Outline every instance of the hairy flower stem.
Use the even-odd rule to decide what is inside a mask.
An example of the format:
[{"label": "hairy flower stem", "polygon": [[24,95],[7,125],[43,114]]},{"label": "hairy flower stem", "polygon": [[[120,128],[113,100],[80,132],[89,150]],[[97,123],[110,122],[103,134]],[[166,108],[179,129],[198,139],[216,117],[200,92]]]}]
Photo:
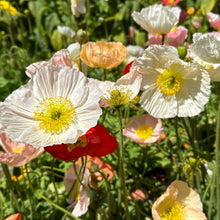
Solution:
[{"label": "hairy flower stem", "polygon": [[[219,156],[220,150],[219,151],[220,147],[220,94],[217,95],[219,95],[218,99],[219,98],[218,115],[217,120],[216,137],[216,147],[215,151],[216,155],[216,190],[217,200],[216,207],[218,207],[220,207],[220,162],[220,154]],[[220,220],[220,209],[218,208],[217,211],[217,220]]]},{"label": "hairy flower stem", "polygon": [[175,120],[175,130],[176,136],[177,148],[178,162],[178,170],[180,175],[181,170],[180,169],[179,162],[180,164],[183,160],[181,152],[181,146],[178,130],[178,117],[176,117]]},{"label": "hairy flower stem", "polygon": [[13,190],[14,190],[13,184],[12,182],[10,173],[8,169],[8,166],[2,163],[1,164],[2,168],[7,180],[7,183],[9,190],[10,188],[11,194],[13,198],[12,205],[14,201],[15,205],[15,207],[17,210],[18,211],[20,210],[19,203],[18,205],[17,199],[15,195]]},{"label": "hairy flower stem", "polygon": [[[123,137],[123,133],[122,128],[123,130],[122,123],[122,119],[121,115],[120,108],[116,108],[116,110],[119,122],[120,129],[119,134],[119,148],[118,165],[119,174],[120,190],[118,191],[121,191],[122,195],[119,193],[118,198],[120,202],[122,196],[122,199],[123,197],[125,208],[126,216],[127,220],[130,220],[130,216],[128,208],[127,191],[125,182],[125,178],[124,161],[124,148]],[[121,205],[120,203],[119,205]]]}]

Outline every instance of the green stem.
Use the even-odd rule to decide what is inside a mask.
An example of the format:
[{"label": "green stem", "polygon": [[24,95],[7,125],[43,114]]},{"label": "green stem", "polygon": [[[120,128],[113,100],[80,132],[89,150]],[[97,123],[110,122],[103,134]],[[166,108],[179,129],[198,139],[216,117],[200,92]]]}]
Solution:
[{"label": "green stem", "polygon": [[52,161],[51,172],[52,170],[52,180],[55,192],[56,198],[57,203],[59,199],[58,196],[58,192],[55,181],[54,168],[56,158],[55,160],[55,157]]},{"label": "green stem", "polygon": [[12,205],[14,201],[17,210],[19,211],[20,209],[19,205],[17,201],[17,199],[14,193],[13,188],[14,188],[13,185],[11,178],[11,177],[10,173],[8,169],[8,166],[2,163],[1,164],[1,165],[3,169],[3,171],[6,177],[7,181],[7,185],[9,189],[11,192],[12,198],[13,196],[13,200]]},{"label": "green stem", "polygon": [[[127,191],[125,182],[125,178],[124,161],[124,150],[123,135],[123,131],[122,120],[121,113],[119,108],[116,108],[117,115],[119,120],[120,131],[119,140],[119,151],[118,164],[119,172],[120,190],[121,190],[123,199],[124,199],[125,209],[127,220],[130,220],[130,216],[128,208]],[[119,195],[119,200],[120,198],[120,193]]]},{"label": "green stem", "polygon": [[[220,163],[219,155],[220,149],[219,151],[220,147],[220,93],[219,95],[219,99],[218,116],[217,120],[216,137],[216,147],[215,151],[216,155],[216,192],[217,200],[216,207],[218,207],[220,207],[220,166],[219,161]],[[220,220],[220,209],[218,208],[217,211],[217,220]]]},{"label": "green stem", "polygon": [[56,208],[58,209],[67,215],[71,217],[76,220],[81,220],[81,219],[74,216],[69,212],[65,209],[61,207],[47,198],[45,196],[41,195],[40,196],[40,197],[48,202]]}]

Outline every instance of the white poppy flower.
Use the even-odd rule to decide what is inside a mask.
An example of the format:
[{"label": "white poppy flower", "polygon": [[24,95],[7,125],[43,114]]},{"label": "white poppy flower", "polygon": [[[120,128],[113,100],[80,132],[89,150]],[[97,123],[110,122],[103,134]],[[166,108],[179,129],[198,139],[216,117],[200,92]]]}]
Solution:
[{"label": "white poppy flower", "polygon": [[134,69],[134,70],[123,76],[114,83],[115,82],[107,81],[101,81],[93,79],[89,79],[90,83],[95,85],[101,89],[103,93],[103,96],[101,97],[100,104],[101,107],[115,106],[119,106],[123,104],[127,104],[132,102],[133,100],[138,94],[139,93],[142,79],[142,77],[140,73]]},{"label": "white poppy flower", "polygon": [[71,10],[74,16],[79,17],[80,14],[84,14],[86,13],[85,0],[71,0]]},{"label": "white poppy flower", "polygon": [[49,65],[36,70],[32,75],[32,77],[26,85],[22,86],[9,95],[4,102],[0,103],[0,122],[4,130],[12,140],[33,145],[36,148],[57,144],[68,143],[74,143],[77,141],[78,137],[86,133],[86,131],[95,126],[99,117],[102,112],[98,103],[102,94],[101,90],[90,84],[88,82],[87,78],[78,70],[62,65],[57,66]]},{"label": "white poppy flower", "polygon": [[200,64],[201,65],[205,67],[205,68],[208,72],[212,81],[220,81],[220,37],[215,36],[210,34],[211,33],[204,34],[198,33],[193,35],[193,42],[194,42],[189,48],[187,53],[187,57],[189,57]]},{"label": "white poppy flower", "polygon": [[157,118],[171,118],[176,116],[183,117],[190,117],[198,114],[204,110],[204,105],[208,102],[210,94],[210,77],[205,69],[196,64],[187,63],[179,59],[177,48],[170,46],[152,45],[146,49],[144,55],[136,60],[131,67],[131,72],[133,68],[139,67],[143,78],[141,89],[144,90],[140,98],[140,104],[149,114]]},{"label": "white poppy flower", "polygon": [[70,27],[66,26],[62,26],[58,25],[57,28],[58,32],[62,35],[69,36],[67,37],[71,38],[75,36],[75,33]]},{"label": "white poppy flower", "polygon": [[[86,167],[85,170],[84,175],[82,181],[83,185],[80,185],[80,183],[76,176],[75,172],[72,164],[72,166],[69,167],[67,174],[64,178],[64,184],[67,192],[68,192],[72,189],[68,199],[68,203],[71,205],[67,208],[71,208],[74,206],[72,213],[74,216],[78,217],[86,213],[87,212],[90,200],[90,198],[87,194],[88,188],[88,184],[90,180],[89,173],[89,171]],[[76,164],[76,169],[78,173],[82,164]],[[82,177],[82,173],[80,173],[79,175],[81,179]]]},{"label": "white poppy flower", "polygon": [[164,6],[161,4],[154,4],[154,5],[144,8],[139,12],[133,11],[132,16],[136,23],[138,24],[145,30],[151,34],[166,34],[170,32],[174,25],[175,26],[179,21],[179,19],[181,10],[178,7],[172,8],[168,6]]}]

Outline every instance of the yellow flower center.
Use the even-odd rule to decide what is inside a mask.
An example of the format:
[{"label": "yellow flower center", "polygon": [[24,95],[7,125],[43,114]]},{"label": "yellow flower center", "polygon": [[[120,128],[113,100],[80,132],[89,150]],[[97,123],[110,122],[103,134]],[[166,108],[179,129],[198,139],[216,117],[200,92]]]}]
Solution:
[{"label": "yellow flower center", "polygon": [[23,149],[25,149],[25,146],[21,146],[23,147],[19,147],[13,150],[12,152],[21,154]]},{"label": "yellow flower center", "polygon": [[164,72],[159,74],[157,81],[157,85],[161,91],[165,94],[169,95],[173,95],[177,93],[181,88],[183,84],[183,82],[181,74],[177,71],[173,69],[169,70],[167,68]]},{"label": "yellow flower center", "polygon": [[169,4],[173,4],[174,2],[174,0],[168,0],[168,2]]},{"label": "yellow flower center", "polygon": [[49,97],[51,98],[46,98],[37,106],[33,116],[34,120],[39,121],[39,125],[40,129],[52,134],[59,134],[68,129],[70,125],[74,123],[76,118],[75,115],[75,109],[69,99],[65,97]]},{"label": "yellow flower center", "polygon": [[71,194],[74,200],[74,201],[78,201],[80,198],[79,190],[80,186],[80,183],[77,179],[74,183],[73,190],[72,188]]},{"label": "yellow flower center", "polygon": [[110,97],[109,99],[105,99],[105,102],[110,105],[113,106],[119,106],[123,104],[126,104],[132,101],[130,98],[132,93],[131,90],[127,89],[118,89],[120,88],[110,91],[109,90],[106,92],[110,92]]},{"label": "yellow flower center", "polygon": [[68,147],[67,148],[69,152],[70,152],[77,147],[83,147],[87,146],[88,142],[87,141],[86,136],[82,136],[80,137],[79,137],[76,143],[72,144],[68,144]]},{"label": "yellow flower center", "polygon": [[149,138],[152,137],[153,133],[153,128],[151,126],[147,125],[141,125],[141,126],[137,128],[136,133],[137,136],[143,138],[141,139],[145,140]]},{"label": "yellow flower center", "polygon": [[184,206],[179,204],[176,204],[176,205],[169,209],[164,213],[163,213],[159,216],[163,219],[161,220],[185,220],[185,216],[184,209],[183,211]]}]

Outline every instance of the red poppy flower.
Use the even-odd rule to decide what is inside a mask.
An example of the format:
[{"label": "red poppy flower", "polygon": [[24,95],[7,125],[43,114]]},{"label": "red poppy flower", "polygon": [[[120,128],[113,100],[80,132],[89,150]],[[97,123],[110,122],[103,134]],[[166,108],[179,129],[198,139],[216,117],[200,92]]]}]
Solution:
[{"label": "red poppy flower", "polygon": [[135,60],[134,60],[128,64],[127,65],[124,70],[123,73],[123,75],[125,75],[130,72],[131,65],[132,65]]},{"label": "red poppy flower", "polygon": [[45,151],[49,153],[54,157],[60,160],[67,161],[71,161],[79,158],[86,155],[93,156],[101,157],[111,153],[114,152],[118,144],[115,138],[109,134],[108,130],[104,127],[98,124],[94,127],[88,130],[87,133],[79,138],[76,143],[72,144],[68,144],[54,145],[45,147]]}]

